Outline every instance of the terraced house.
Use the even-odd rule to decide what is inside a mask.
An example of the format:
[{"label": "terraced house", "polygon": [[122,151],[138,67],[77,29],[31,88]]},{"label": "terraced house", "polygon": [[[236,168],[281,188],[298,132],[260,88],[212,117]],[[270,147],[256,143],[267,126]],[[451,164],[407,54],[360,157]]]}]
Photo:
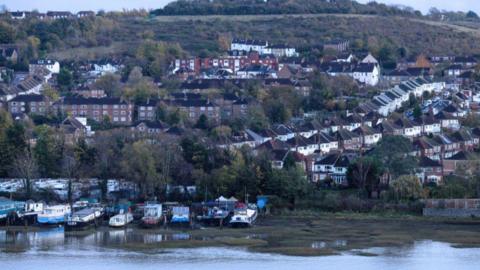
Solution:
[{"label": "terraced house", "polygon": [[74,117],[80,116],[81,117],[85,117],[97,121],[102,121],[106,118],[110,120],[112,123],[126,125],[131,125],[133,118],[133,113],[134,105],[118,98],[95,98],[73,97],[66,97],[61,101],[56,104],[60,109],[64,113]]},{"label": "terraced house", "polygon": [[50,112],[52,112],[52,108],[53,102],[49,98],[42,95],[19,95],[12,99],[8,103],[8,108],[9,112],[13,115],[22,114],[29,114],[46,115]]}]

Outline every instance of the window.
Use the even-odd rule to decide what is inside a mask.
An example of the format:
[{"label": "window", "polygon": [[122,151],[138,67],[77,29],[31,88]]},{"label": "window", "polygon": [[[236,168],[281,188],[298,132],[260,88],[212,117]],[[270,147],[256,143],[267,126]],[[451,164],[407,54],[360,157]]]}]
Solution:
[{"label": "window", "polygon": [[118,109],[120,107],[118,105],[114,105],[113,107],[114,109]]},{"label": "window", "polygon": [[121,114],[122,115],[126,115],[126,111],[123,111],[122,109]]},{"label": "window", "polygon": [[118,122],[118,117],[114,117],[113,120],[114,122]]},{"label": "window", "polygon": [[121,121],[124,122],[126,122],[126,117],[121,117]]}]

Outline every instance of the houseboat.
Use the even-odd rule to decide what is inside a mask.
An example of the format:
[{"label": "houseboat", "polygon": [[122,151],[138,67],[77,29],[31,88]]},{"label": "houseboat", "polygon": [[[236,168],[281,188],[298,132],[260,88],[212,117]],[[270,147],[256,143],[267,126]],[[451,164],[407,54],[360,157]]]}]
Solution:
[{"label": "houseboat", "polygon": [[232,227],[247,227],[252,226],[255,221],[256,220],[258,211],[257,210],[256,205],[252,204],[248,204],[248,205],[241,203],[239,203],[234,211],[234,214],[231,219],[229,223]]},{"label": "houseboat", "polygon": [[164,216],[162,210],[162,206],[161,204],[151,203],[147,203],[144,208],[144,215],[142,219],[141,220],[141,225],[146,228],[159,226],[163,221]]},{"label": "houseboat", "polygon": [[5,224],[6,224],[7,220],[8,219],[12,217],[19,217],[24,211],[25,205],[26,204],[22,202],[18,202],[7,199],[0,199],[0,223]]},{"label": "houseboat", "polygon": [[22,224],[26,224],[26,225],[30,224],[34,224],[36,221],[38,216],[44,209],[45,204],[42,202],[35,202],[31,200],[30,200],[25,203],[24,211],[22,215]]},{"label": "houseboat", "polygon": [[70,205],[56,205],[52,206],[49,206],[45,207],[43,211],[37,215],[37,221],[39,225],[55,225],[64,224],[66,220],[66,217],[71,213],[71,209]]},{"label": "houseboat", "polygon": [[97,226],[99,221],[103,217],[103,212],[102,208],[98,207],[88,207],[90,208],[85,208],[69,215],[65,223],[65,231],[86,230],[93,226]]},{"label": "houseboat", "polygon": [[170,221],[173,224],[189,224],[190,222],[190,211],[189,207],[177,206],[176,206],[172,208],[172,217]]},{"label": "houseboat", "polygon": [[133,218],[134,220],[132,213],[128,212],[123,213],[123,211],[121,211],[121,213],[114,216],[109,219],[109,225],[110,227],[119,228],[124,227],[133,222]]},{"label": "houseboat", "polygon": [[215,206],[213,207],[207,208],[201,216],[197,216],[197,220],[198,220],[207,225],[212,225],[216,226],[220,225],[224,225],[228,224],[231,212],[227,209],[223,207]]}]

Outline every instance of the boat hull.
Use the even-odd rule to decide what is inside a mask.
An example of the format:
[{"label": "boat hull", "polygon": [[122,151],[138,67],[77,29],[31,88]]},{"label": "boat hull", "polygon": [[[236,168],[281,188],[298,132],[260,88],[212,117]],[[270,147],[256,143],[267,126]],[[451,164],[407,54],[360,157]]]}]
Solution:
[{"label": "boat hull", "polygon": [[163,217],[159,217],[161,218],[142,218],[141,227],[146,228],[154,228],[162,225],[163,223]]},{"label": "boat hull", "polygon": [[56,225],[63,224],[65,221],[65,216],[43,216],[39,215],[38,217],[37,215],[37,223],[40,225]]},{"label": "boat hull", "polygon": [[94,221],[86,222],[70,221],[65,223],[65,231],[80,231],[87,230],[91,228],[96,227],[96,222]]}]

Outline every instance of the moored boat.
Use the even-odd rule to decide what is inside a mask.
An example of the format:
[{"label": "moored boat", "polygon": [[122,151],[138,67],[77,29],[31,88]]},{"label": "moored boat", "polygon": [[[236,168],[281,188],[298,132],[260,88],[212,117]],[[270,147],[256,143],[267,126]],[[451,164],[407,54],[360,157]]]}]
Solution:
[{"label": "moored boat", "polygon": [[103,213],[101,208],[95,207],[90,208],[85,208],[69,215],[65,223],[65,231],[84,230],[97,225],[98,220],[102,217]]},{"label": "moored boat", "polygon": [[255,205],[253,204],[246,205],[246,204],[242,203],[238,204],[231,219],[229,223],[232,227],[247,227],[252,226],[255,221],[257,217],[257,209]]},{"label": "moored boat", "polygon": [[15,219],[22,215],[24,211],[25,207],[25,203],[23,202],[12,201],[12,200],[2,198],[1,200],[0,198],[0,221],[3,225],[4,224],[16,221],[11,219]]},{"label": "moored boat", "polygon": [[151,203],[147,203],[145,206],[144,211],[144,215],[141,220],[141,225],[146,228],[159,226],[162,223],[163,219],[162,205],[161,204]]},{"label": "moored boat", "polygon": [[121,213],[114,216],[109,219],[109,225],[110,227],[119,228],[127,226],[129,223],[133,222],[133,218],[134,220],[132,213],[128,212],[124,213]]},{"label": "moored boat", "polygon": [[172,208],[172,217],[170,221],[173,224],[188,224],[190,221],[190,211],[189,207],[177,206],[176,206]]},{"label": "moored boat", "polygon": [[66,216],[70,214],[71,210],[70,205],[56,205],[52,206],[46,206],[42,212],[38,214],[37,219],[37,223],[40,225],[54,225],[63,224],[66,220]]}]

